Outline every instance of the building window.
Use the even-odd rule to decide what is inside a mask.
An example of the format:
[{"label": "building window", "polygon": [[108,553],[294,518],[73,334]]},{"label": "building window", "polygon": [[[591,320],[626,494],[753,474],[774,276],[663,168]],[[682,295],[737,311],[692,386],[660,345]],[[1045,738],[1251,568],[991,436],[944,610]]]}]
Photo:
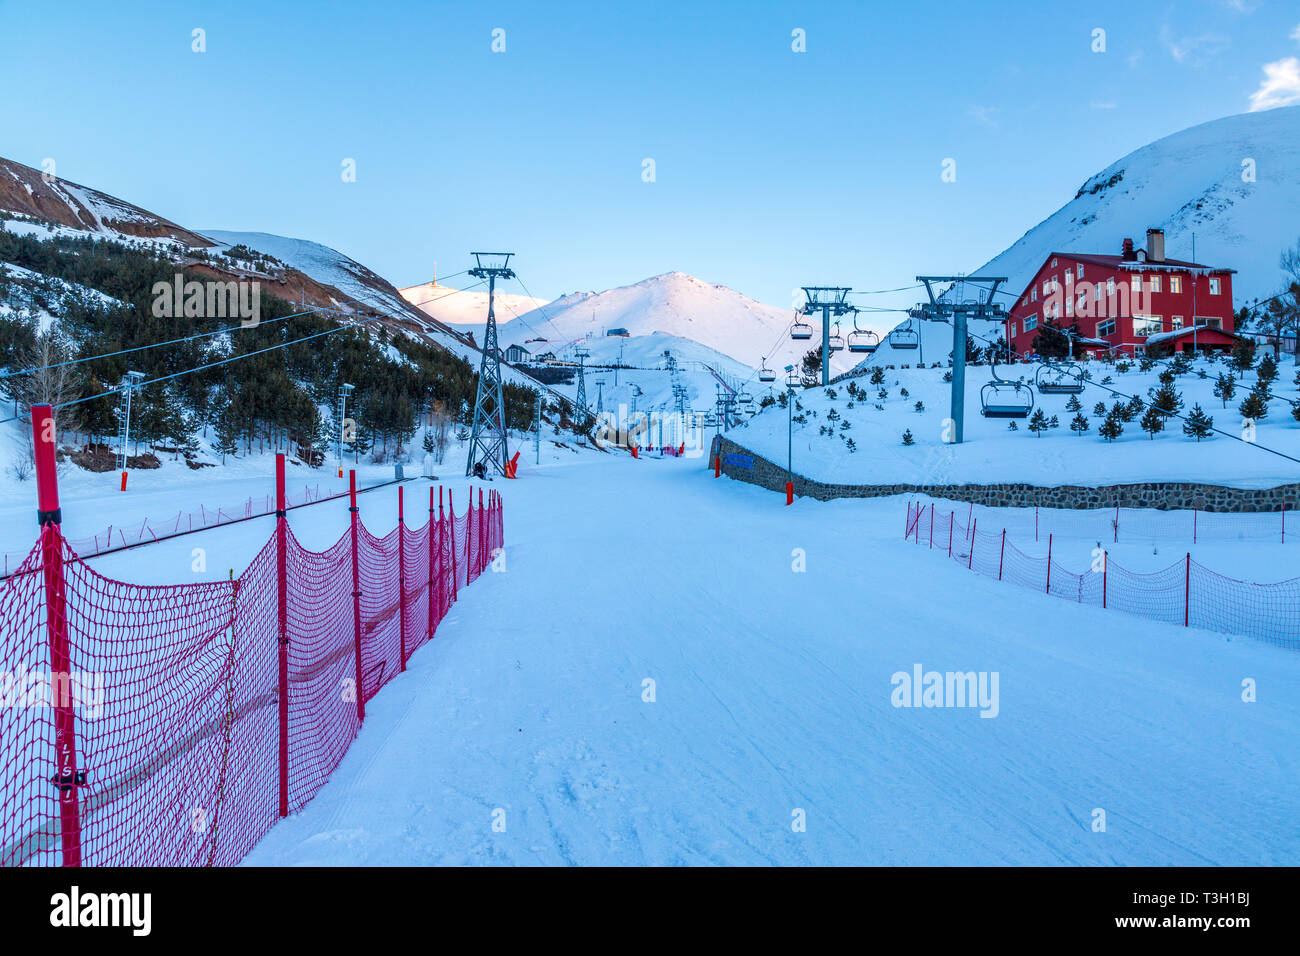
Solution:
[{"label": "building window", "polygon": [[1037,302],[1038,297],[1038,290],[1036,286],[1031,290],[1031,301]]},{"label": "building window", "polygon": [[1077,295],[1077,307],[1080,312],[1085,311],[1087,306],[1087,296],[1086,289],[1080,288]]},{"label": "building window", "polygon": [[1056,268],[1058,264],[1058,262],[1057,258],[1053,258],[1051,264],[1052,268]]},{"label": "building window", "polygon": [[1094,286],[1094,302],[1100,303],[1102,296],[1102,286],[1098,284]]},{"label": "building window", "polygon": [[1031,331],[1037,327],[1037,314],[1032,314],[1024,317],[1024,331],[1027,332]]},{"label": "building window", "polygon": [[1066,285],[1072,284],[1074,277],[1072,272],[1067,269],[1064,274],[1065,278]]},{"label": "building window", "polygon": [[1181,293],[1181,285],[1182,281],[1180,276],[1170,276],[1170,292],[1176,294]]},{"label": "building window", "polygon": [[1045,296],[1050,294],[1051,285],[1050,280],[1043,280],[1043,293]]},{"label": "building window", "polygon": [[1161,278],[1159,275],[1155,275],[1150,278],[1150,291],[1154,293],[1161,292]]},{"label": "building window", "polygon": [[1084,268],[1083,264],[1077,264],[1076,269],[1077,274],[1077,278],[1083,279],[1084,275]]},{"label": "building window", "polygon": [[1133,323],[1134,335],[1143,337],[1163,332],[1162,318],[1158,316],[1134,316]]},{"label": "building window", "polygon": [[1014,339],[1017,334],[1017,322],[1010,322],[1010,338]]},{"label": "building window", "polygon": [[1096,333],[1098,337],[1105,337],[1115,334],[1116,322],[1112,319],[1101,322],[1097,325]]},{"label": "building window", "polygon": [[1113,277],[1107,280],[1107,296],[1112,298],[1115,294],[1115,281]]},{"label": "building window", "polygon": [[1209,293],[1212,295],[1216,295],[1220,294],[1220,280],[1217,278],[1209,278]]},{"label": "building window", "polygon": [[1175,330],[1183,328],[1184,321],[1182,316],[1173,316],[1171,320],[1171,330]]},{"label": "building window", "polygon": [[1142,286],[1141,275],[1133,275],[1130,280],[1131,292],[1135,294],[1140,294]]},{"label": "building window", "polygon": [[1222,320],[1218,317],[1197,317],[1195,321],[1197,325],[1200,325],[1209,328],[1222,329]]}]

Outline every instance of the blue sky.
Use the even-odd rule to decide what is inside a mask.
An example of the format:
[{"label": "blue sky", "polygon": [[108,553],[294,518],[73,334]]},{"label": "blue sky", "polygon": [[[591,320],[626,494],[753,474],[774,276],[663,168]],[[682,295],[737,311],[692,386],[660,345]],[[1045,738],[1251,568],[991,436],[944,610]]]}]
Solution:
[{"label": "blue sky", "polygon": [[[107,191],[191,227],[264,231],[323,241],[407,286],[465,268],[471,249],[512,249],[521,278],[537,296],[611,287],[677,268],[782,306],[798,284],[836,283],[872,290],[909,283],[917,273],[974,270],[1072,197],[1083,180],[1134,148],[1191,125],[1300,95],[1300,5],[1262,0],[1093,3],[370,3],[22,3],[0,0],[0,69],[5,80],[0,155],[34,166],[54,157],[60,176]],[[206,53],[192,52],[193,29],[205,30]],[[956,182],[940,181],[946,158],[956,160]],[[505,30],[505,53],[492,52],[493,29]],[[341,178],[343,160],[356,160],[356,182]],[[804,31],[807,52],[792,51],[795,29]],[[1105,52],[1092,52],[1096,29],[1105,30]],[[646,158],[655,162],[655,182],[642,181]]]}]

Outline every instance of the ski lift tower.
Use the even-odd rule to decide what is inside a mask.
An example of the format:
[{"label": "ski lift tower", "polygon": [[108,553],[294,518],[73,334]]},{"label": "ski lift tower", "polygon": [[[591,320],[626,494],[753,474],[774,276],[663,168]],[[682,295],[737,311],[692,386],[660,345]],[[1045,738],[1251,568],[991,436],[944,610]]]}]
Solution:
[{"label": "ski lift tower", "polygon": [[496,280],[514,278],[515,274],[507,265],[512,253],[496,253],[474,252],[476,265],[468,271],[471,276],[489,281],[489,307],[484,335],[482,357],[465,475],[471,475],[479,464],[505,476],[508,455],[501,373],[501,358],[494,309],[494,289]]},{"label": "ski lift tower", "polygon": [[132,393],[139,390],[140,383],[145,377],[144,372],[134,371],[128,371],[124,377],[120,386],[122,395],[121,425],[119,431],[120,454],[119,461],[121,476],[121,490],[126,491],[127,464]]},{"label": "ski lift tower", "polygon": [[837,318],[854,310],[847,300],[847,296],[851,289],[847,287],[801,287],[808,300],[800,311],[804,315],[810,316],[820,312],[822,316],[822,386],[829,385],[830,375],[829,369],[830,355],[830,330],[832,318]]},{"label": "ski lift tower", "polygon": [[578,375],[578,383],[576,399],[576,404],[579,411],[584,417],[589,415],[586,393],[585,376],[585,359],[590,353],[585,346],[578,346],[574,353],[579,362]]},{"label": "ski lift tower", "polygon": [[[929,301],[916,308],[917,317],[924,320],[951,321],[953,328],[951,406],[951,417],[953,421],[953,443],[962,443],[964,431],[964,392],[967,345],[967,319],[971,317],[993,320],[1006,318],[1005,310],[993,302],[999,286],[1007,281],[1007,277],[967,276],[917,276],[917,280],[925,285]],[[956,301],[956,291],[951,291],[952,301],[942,301],[935,293],[934,285],[940,283],[988,283],[987,297],[982,300]]]}]

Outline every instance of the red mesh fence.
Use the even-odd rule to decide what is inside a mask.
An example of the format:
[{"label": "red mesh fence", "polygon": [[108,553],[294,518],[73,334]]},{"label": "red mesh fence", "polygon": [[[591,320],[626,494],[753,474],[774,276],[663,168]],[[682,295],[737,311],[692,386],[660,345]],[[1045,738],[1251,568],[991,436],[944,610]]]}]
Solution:
[{"label": "red mesh fence", "polygon": [[[103,531],[82,538],[66,539],[72,550],[83,558],[157,541],[218,526],[273,514],[276,509],[273,495],[251,496],[236,504],[214,508],[201,505],[199,509],[162,518],[147,518],[124,525],[109,524]],[[348,496],[348,488],[334,489],[317,485],[304,487],[302,492],[287,496],[287,507],[291,509]],[[0,579],[14,573],[26,556],[26,552],[0,553]]]},{"label": "red mesh fence", "polygon": [[996,531],[980,527],[980,520],[967,509],[939,511],[933,503],[909,502],[905,538],[937,551],[980,575],[1014,583],[1069,601],[1122,611],[1163,622],[1248,636],[1287,648],[1300,648],[1300,577],[1272,584],[1258,584],[1233,579],[1200,565],[1187,555],[1168,567],[1148,574],[1125,569],[1102,552],[1089,569],[1079,574],[1061,565],[1049,548],[1047,557],[1033,557],[1020,551],[999,523]]},{"label": "red mesh fence", "polygon": [[[146,587],[110,580],[87,567],[53,524],[45,524],[40,542],[0,588],[0,761],[0,865],[230,865],[238,862],[284,812],[296,812],[312,799],[344,756],[364,718],[364,702],[403,669],[413,650],[432,636],[461,586],[478,577],[503,542],[502,504],[494,492],[483,506],[460,518],[440,510],[420,529],[404,526],[377,539],[354,516],[352,528],[326,552],[310,552],[297,543],[285,520],[239,578],[225,582]],[[452,531],[470,530],[455,539],[462,552],[453,576]]]}]

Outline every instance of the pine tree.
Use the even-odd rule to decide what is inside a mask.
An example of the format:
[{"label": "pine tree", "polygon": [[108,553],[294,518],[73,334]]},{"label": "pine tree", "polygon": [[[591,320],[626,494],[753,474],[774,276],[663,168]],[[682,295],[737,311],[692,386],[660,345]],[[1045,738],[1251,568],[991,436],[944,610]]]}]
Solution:
[{"label": "pine tree", "polygon": [[1266,352],[1256,368],[1257,384],[1266,388],[1275,381],[1279,373],[1277,362],[1271,353]]},{"label": "pine tree", "polygon": [[1153,405],[1146,409],[1145,413],[1141,419],[1140,426],[1143,430],[1148,432],[1151,439],[1153,439],[1155,434],[1163,430],[1165,423],[1165,415]]},{"label": "pine tree", "polygon": [[1054,415],[1049,419],[1048,424],[1049,428],[1058,428],[1060,424],[1058,416]]},{"label": "pine tree", "polygon": [[870,384],[878,386],[882,384],[885,380],[885,373],[883,367],[877,365],[873,370],[869,380]]},{"label": "pine tree", "polygon": [[1244,372],[1252,368],[1255,348],[1254,343],[1241,338],[1232,349],[1232,366],[1239,372]]},{"label": "pine tree", "polygon": [[1122,417],[1115,408],[1113,408],[1107,415],[1105,420],[1099,428],[1099,435],[1109,442],[1113,441],[1122,435],[1123,432]]},{"label": "pine tree", "polygon": [[[1228,402],[1234,397],[1236,389],[1236,378],[1230,373],[1226,373],[1220,372],[1213,388],[1213,395],[1222,399],[1224,409]],[[1296,376],[1300,379],[1300,373]]]},{"label": "pine tree", "polygon": [[1172,375],[1167,383],[1163,381],[1159,388],[1152,390],[1151,395],[1151,406],[1168,416],[1176,414],[1183,406],[1183,400],[1173,385]]},{"label": "pine tree", "polygon": [[924,412],[925,408],[923,401],[917,401],[915,404],[915,410],[918,414]]},{"label": "pine tree", "polygon": [[1107,413],[1104,403],[1099,401],[1095,405],[1093,409],[1093,414],[1103,418]]},{"label": "pine tree", "polygon": [[1070,427],[1072,431],[1081,436],[1089,430],[1090,426],[1089,420],[1080,411],[1076,413],[1071,421]]},{"label": "pine tree", "polygon": [[1185,420],[1183,426],[1183,433],[1189,437],[1195,437],[1198,443],[1201,439],[1212,435],[1213,419],[1204,412],[1197,402],[1192,408]]},{"label": "pine tree", "polygon": [[1048,423],[1045,415],[1041,408],[1037,408],[1034,412],[1029,421],[1027,426],[1029,431],[1037,437],[1041,437],[1041,433],[1048,428]]},{"label": "pine tree", "polygon": [[1140,396],[1134,395],[1127,404],[1126,409],[1127,414],[1125,418],[1125,422],[1131,422],[1145,411],[1146,404]]},{"label": "pine tree", "polygon": [[1256,385],[1248,394],[1239,407],[1239,412],[1242,417],[1257,422],[1267,417],[1268,411],[1268,404],[1265,392]]},{"label": "pine tree", "polygon": [[1008,431],[1018,431],[1018,426],[1016,421],[1012,420],[1008,422]]},{"label": "pine tree", "polygon": [[1066,412],[1076,413],[1081,411],[1082,406],[1077,395],[1071,395],[1065,407]]},{"label": "pine tree", "polygon": [[914,445],[914,439],[909,429],[904,431],[902,438],[902,444],[909,446]]}]

